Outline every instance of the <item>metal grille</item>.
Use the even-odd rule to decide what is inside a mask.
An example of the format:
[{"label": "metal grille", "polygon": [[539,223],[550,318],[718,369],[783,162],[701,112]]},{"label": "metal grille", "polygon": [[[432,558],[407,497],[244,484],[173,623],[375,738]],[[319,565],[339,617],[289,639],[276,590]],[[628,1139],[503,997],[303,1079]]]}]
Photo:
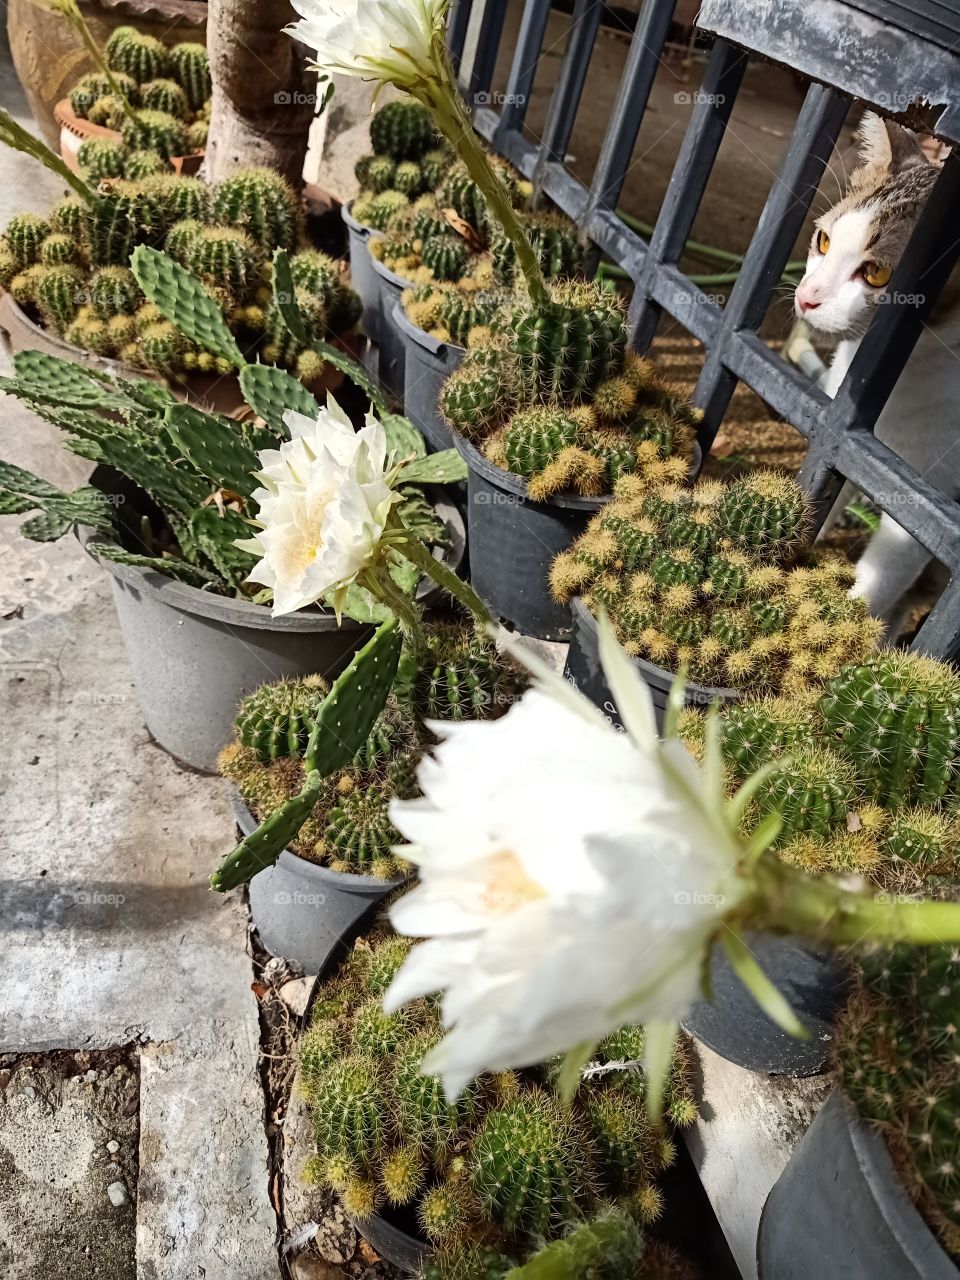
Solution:
[{"label": "metal grille", "polygon": [[[947,568],[951,580],[917,635],[914,648],[952,660],[960,656],[960,508],[874,437],[874,426],[920,334],[926,317],[960,256],[956,214],[960,204],[960,146],[948,159],[888,289],[893,298],[924,297],[922,306],[895,301],[878,312],[836,397],[832,401],[766,346],[757,332],[793,248],[852,100],[841,78],[833,76],[834,88],[811,84],[733,289],[724,307],[707,298],[678,267],[740,87],[750,54],[725,39],[716,39],[649,245],[619,220],[615,212],[672,18],[674,0],[646,0],[638,19],[616,99],[589,188],[562,167],[604,7],[600,0],[576,0],[571,27],[540,143],[535,146],[521,131],[550,10],[550,0],[526,0],[511,68],[499,110],[480,104],[473,113],[478,132],[535,184],[535,199],[545,195],[579,225],[586,239],[627,272],[634,284],[629,320],[632,341],[640,351],[648,349],[664,311],[702,342],[706,356],[693,399],[705,411],[700,440],[705,453],[712,443],[739,380],[750,387],[810,441],[801,479],[822,522],[847,477]],[[477,34],[469,74],[463,86],[469,102],[488,101],[506,13],[506,0],[486,0],[481,21],[470,22],[473,0],[456,0],[451,17],[450,44],[459,67],[470,26]],[[737,0],[741,12],[753,8],[746,0]]]}]

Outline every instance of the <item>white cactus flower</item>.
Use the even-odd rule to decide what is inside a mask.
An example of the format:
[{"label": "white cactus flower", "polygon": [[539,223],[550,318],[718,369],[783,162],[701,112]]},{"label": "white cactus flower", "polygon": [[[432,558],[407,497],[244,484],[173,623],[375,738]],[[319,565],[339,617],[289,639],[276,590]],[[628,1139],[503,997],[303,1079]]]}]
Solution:
[{"label": "white cactus flower", "polygon": [[370,414],[364,427],[357,432],[331,395],[316,420],[289,410],[283,417],[292,439],[260,454],[261,470],[256,474],[263,484],[251,496],[258,507],[256,536],[236,545],[262,557],[247,579],[273,589],[273,616],[281,616],[314,604],[332,592],[339,608],[339,597],[375,557],[396,493],[390,488],[385,428]]},{"label": "white cactus flower", "polygon": [[291,0],[294,9],[300,16],[300,21],[287,28],[288,33],[315,52],[315,65],[323,74],[337,72],[411,88],[434,74],[437,39],[442,45],[445,14],[449,0]]},{"label": "white cactus flower", "polygon": [[423,1063],[424,1071],[440,1075],[450,1097],[483,1071],[527,1066],[579,1047],[587,1049],[625,1023],[645,1023],[651,1092],[657,1095],[681,1017],[698,996],[709,945],[750,887],[737,873],[743,851],[726,818],[719,772],[698,766],[678,740],[658,740],[648,691],[606,627],[602,630],[604,667],[629,733],[618,732],[571,686],[542,674],[540,684],[498,721],[432,725],[443,742],[418,771],[422,798],[392,803],[390,817],[409,842],[402,853],[418,866],[420,884],[391,908],[391,921],[400,933],[430,939],[414,949],[385,996],[387,1010],[436,990],[443,991],[442,1016],[448,1034]]}]

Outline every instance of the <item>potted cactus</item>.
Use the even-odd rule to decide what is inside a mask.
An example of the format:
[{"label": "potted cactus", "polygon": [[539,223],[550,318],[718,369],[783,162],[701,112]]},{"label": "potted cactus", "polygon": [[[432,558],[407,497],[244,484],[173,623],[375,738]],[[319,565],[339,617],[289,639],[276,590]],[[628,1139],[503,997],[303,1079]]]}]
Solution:
[{"label": "potted cactus", "polygon": [[844,664],[867,656],[881,636],[881,625],[869,616],[863,601],[849,598],[853,568],[836,557],[813,557],[807,549],[808,502],[800,487],[784,474],[761,469],[731,483],[701,482],[693,487],[651,486],[635,474],[618,482],[615,500],[593,520],[583,536],[552,564],[551,587],[557,601],[572,601],[574,632],[566,667],[569,678],[610,715],[616,715],[598,661],[595,614],[601,607],[610,614],[622,642],[651,689],[661,726],[672,683],[681,667],[685,672],[684,701],[701,705],[750,693],[797,692],[820,685]]},{"label": "potted cactus", "polygon": [[[300,963],[308,973],[320,972],[329,956],[360,921],[409,875],[410,869],[393,847],[401,842],[387,815],[391,798],[416,795],[415,769],[429,735],[425,721],[485,718],[499,714],[521,685],[519,675],[486,637],[465,625],[449,623],[429,627],[421,654],[406,653],[397,686],[364,742],[346,765],[326,777],[312,809],[273,865],[253,876],[249,889],[252,919],[267,950]],[[329,686],[320,676],[264,684],[241,703],[235,722],[236,738],[220,755],[220,772],[232,783],[234,807],[243,837],[300,793],[312,764],[305,749]]]},{"label": "potted cactus", "polygon": [[[467,273],[457,278],[427,279],[405,292],[394,318],[405,339],[405,412],[437,449],[450,447],[453,438],[439,408],[443,382],[461,366],[467,346],[482,344],[517,284],[516,256],[512,241],[487,217],[481,194],[465,175],[453,174],[439,196],[441,208],[449,201],[458,217],[470,228],[470,217],[477,218],[476,243],[488,245],[488,252],[469,258]],[[522,224],[539,256],[543,274],[550,279],[571,278],[583,270],[583,254],[574,225],[558,214],[541,213],[522,216]],[[416,282],[430,270],[430,234],[437,217],[426,213],[412,229],[420,234],[403,245],[403,218],[377,249],[388,257],[392,247],[419,249],[420,266],[414,256],[401,270]],[[449,236],[448,222],[440,224],[440,243]],[[526,189],[518,181],[513,185],[519,196]]]},{"label": "potted cactus", "polygon": [[[23,526],[25,535],[49,541],[81,524],[87,549],[108,568],[145,720],[160,745],[196,768],[213,770],[219,750],[229,740],[234,712],[241,697],[262,682],[264,670],[283,675],[336,674],[365,637],[364,625],[376,620],[362,598],[352,600],[344,619],[325,607],[273,618],[266,604],[271,595],[248,582],[257,557],[235,545],[246,536],[257,509],[258,453],[289,439],[288,413],[316,420],[322,407],[299,380],[279,368],[246,363],[215,299],[201,284],[167,256],[141,246],[134,257],[135,278],[156,307],[203,349],[213,351],[239,371],[239,384],[256,417],[242,422],[180,403],[158,383],[109,378],[35,351],[15,356],[16,378],[3,386],[65,432],[69,449],[108,468],[99,478],[109,500],[97,502],[88,488],[66,495],[16,467],[3,466],[0,497],[7,513],[40,512]],[[462,554],[462,544],[431,511],[420,485],[459,479],[456,454],[427,460],[415,429],[403,419],[387,420],[389,448],[405,465],[394,477],[401,525],[417,538]],[[275,274],[283,281],[273,300],[306,345],[308,341],[290,280],[291,264],[280,250]],[[365,371],[320,342],[316,345],[368,390]],[[414,593],[420,573],[405,577],[402,590]],[[460,519],[447,503],[447,522]]]},{"label": "potted cactus", "polygon": [[[807,690],[776,697],[750,698],[723,708],[719,728],[730,794],[763,764],[772,772],[743,817],[744,831],[752,831],[776,815],[779,827],[771,847],[789,864],[813,875],[854,876],[895,901],[939,893],[959,880],[960,831],[950,800],[960,776],[960,679],[950,667],[919,655],[882,651],[863,662],[843,667],[817,694]],[[766,1073],[801,1075],[822,1070],[835,1048],[833,1021],[845,994],[846,972],[821,952],[787,939],[754,939],[755,947],[811,1033],[806,1041],[788,1036],[760,1011],[719,953],[713,957],[712,1000],[699,1003],[684,1022],[688,1031],[737,1064]],[[695,755],[702,751],[705,718],[693,708],[680,717],[680,731]]]},{"label": "potted cactus", "polygon": [[363,304],[363,323],[368,336],[377,343],[381,342],[383,326],[379,280],[374,272],[370,255],[370,242],[385,231],[394,217],[420,195],[437,187],[448,169],[450,157],[439,142],[428,111],[419,103],[410,98],[387,103],[373,114],[370,125],[371,153],[361,156],[355,166],[360,192],[352,203],[343,207],[342,214],[348,233],[351,275]]},{"label": "potted cactus", "polygon": [[[840,1091],[831,1096],[801,1141],[766,1201],[757,1245],[761,1274],[795,1280],[812,1275],[868,1280],[881,1274],[919,1280],[955,1280],[960,1272],[960,1220],[956,1191],[958,1157],[956,1043],[960,1014],[960,975],[955,947],[935,946],[926,949],[867,952],[854,992],[838,1026],[837,1062]],[[842,1271],[836,1257],[836,1239],[844,1240]]]},{"label": "potted cactus", "polygon": [[475,1274],[501,1275],[539,1247],[600,1210],[618,1213],[634,1226],[624,1230],[639,1251],[640,1229],[658,1218],[664,1197],[656,1179],[676,1158],[672,1127],[696,1120],[686,1055],[678,1049],[668,1078],[665,1126],[651,1124],[646,1111],[642,1028],[629,1026],[600,1045],[568,1107],[556,1093],[558,1064],[482,1076],[449,1105],[439,1080],[420,1071],[421,1060],[442,1035],[435,1003],[422,999],[389,1016],[379,1003],[410,950],[408,941],[382,931],[359,941],[336,972],[320,975],[311,1003],[310,1022],[301,1042],[298,1087],[312,1110],[316,1154],[307,1167],[311,1180],[334,1189],[363,1233],[383,1255],[404,1268],[440,1280]]},{"label": "potted cactus", "polygon": [[60,155],[73,170],[97,179],[102,177],[139,179],[152,172],[194,173],[200,165],[209,127],[212,87],[205,45],[191,40],[168,46],[159,39],[129,26],[115,28],[104,48],[99,69],[84,74],[53,110],[60,129]]}]

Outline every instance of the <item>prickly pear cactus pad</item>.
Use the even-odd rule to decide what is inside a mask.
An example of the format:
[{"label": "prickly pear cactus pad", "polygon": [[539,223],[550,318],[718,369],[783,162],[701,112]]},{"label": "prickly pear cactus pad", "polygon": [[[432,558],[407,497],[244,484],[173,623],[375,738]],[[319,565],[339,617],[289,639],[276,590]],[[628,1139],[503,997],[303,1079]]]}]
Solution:
[{"label": "prickly pear cactus pad", "polygon": [[691,466],[698,415],[681,390],[663,381],[650,363],[627,350],[625,312],[619,296],[601,285],[566,278],[554,283],[544,304],[509,301],[498,307],[498,293],[475,274],[474,289],[418,286],[407,294],[407,314],[435,337],[466,342],[467,356],[441,389],[440,408],[450,427],[481,450],[492,463],[525,479],[530,498],[542,503],[563,490],[594,498],[610,494],[621,481],[631,480],[633,492],[686,481]]},{"label": "prickly pear cactus pad", "polygon": [[898,947],[890,951],[869,952],[863,957],[861,977],[837,1028],[837,1066],[842,1087],[862,1117],[876,1125],[885,1140],[905,1188],[949,1254],[960,1254],[960,1207],[957,1196],[957,1174],[960,1158],[957,1118],[960,1096],[956,1064],[960,1023],[960,953],[955,947],[937,946],[928,948]]},{"label": "prickly pear cactus pad", "polygon": [[685,664],[690,682],[747,692],[798,695],[821,688],[847,663],[864,660],[882,636],[882,625],[868,615],[864,602],[848,596],[854,570],[846,561],[805,551],[809,522],[808,502],[796,482],[780,472],[758,471],[731,483],[704,480],[693,487],[656,483],[652,475],[636,470],[615,482],[614,497],[570,549],[556,558],[551,569],[551,589],[559,602],[578,594],[592,611],[606,609],[627,652],[673,672]]},{"label": "prickly pear cactus pad", "polygon": [[[746,835],[771,813],[778,813],[782,824],[773,846],[784,860],[812,874],[856,874],[885,891],[898,894],[954,895],[960,887],[960,827],[951,780],[960,766],[960,751],[949,735],[960,683],[952,667],[919,655],[884,650],[864,662],[844,667],[821,691],[749,699],[721,708],[719,725],[730,794],[760,766],[773,762],[775,769],[744,815],[743,828]],[[682,715],[679,729],[694,755],[702,748],[704,716],[693,710]],[[897,776],[877,786],[891,760],[899,761]],[[946,739],[939,740],[928,724],[947,730]]]},{"label": "prickly pear cactus pad", "polygon": [[392,1015],[383,1014],[381,999],[412,945],[382,924],[355,945],[336,974],[318,991],[310,1024],[301,1041],[298,1087],[313,1116],[315,1152],[306,1169],[308,1180],[336,1190],[349,1214],[361,1222],[375,1212],[401,1209],[414,1216],[431,1252],[424,1274],[447,1280],[510,1269],[547,1241],[566,1238],[578,1225],[585,1234],[577,1246],[604,1258],[634,1256],[642,1247],[643,1231],[662,1211],[662,1194],[656,1180],[675,1160],[674,1125],[693,1123],[697,1116],[685,1051],[678,1049],[667,1088],[670,1119],[664,1127],[652,1127],[644,1110],[643,1029],[630,1027],[600,1046],[568,1108],[555,1092],[556,1065],[480,1077],[450,1105],[437,1079],[420,1071],[421,1060],[442,1035],[436,1003],[420,999]]}]

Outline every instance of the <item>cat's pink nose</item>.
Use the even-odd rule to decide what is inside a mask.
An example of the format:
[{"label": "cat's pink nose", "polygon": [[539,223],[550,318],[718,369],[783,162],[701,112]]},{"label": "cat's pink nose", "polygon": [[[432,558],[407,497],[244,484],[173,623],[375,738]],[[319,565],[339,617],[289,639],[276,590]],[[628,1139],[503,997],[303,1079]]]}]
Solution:
[{"label": "cat's pink nose", "polygon": [[796,294],[796,298],[797,304],[801,312],[805,313],[816,308],[820,305],[819,299],[815,297],[812,287],[801,284],[797,287]]}]

